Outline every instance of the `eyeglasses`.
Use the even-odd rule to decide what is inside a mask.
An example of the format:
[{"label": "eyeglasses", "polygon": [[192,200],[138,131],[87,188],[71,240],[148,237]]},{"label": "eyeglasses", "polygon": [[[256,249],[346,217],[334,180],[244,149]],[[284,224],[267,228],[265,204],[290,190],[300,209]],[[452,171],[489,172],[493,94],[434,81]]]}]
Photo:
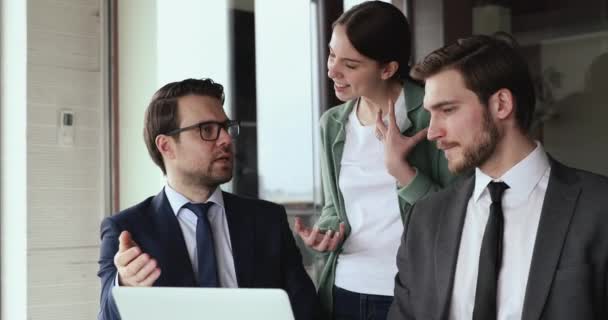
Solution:
[{"label": "eyeglasses", "polygon": [[208,121],[201,122],[190,126],[176,129],[169,132],[165,135],[171,136],[176,135],[184,131],[192,129],[199,128],[200,134],[201,139],[207,141],[214,141],[218,139],[221,129],[225,130],[231,138],[235,138],[239,135],[240,127],[239,122],[235,120],[228,120],[224,122]]}]

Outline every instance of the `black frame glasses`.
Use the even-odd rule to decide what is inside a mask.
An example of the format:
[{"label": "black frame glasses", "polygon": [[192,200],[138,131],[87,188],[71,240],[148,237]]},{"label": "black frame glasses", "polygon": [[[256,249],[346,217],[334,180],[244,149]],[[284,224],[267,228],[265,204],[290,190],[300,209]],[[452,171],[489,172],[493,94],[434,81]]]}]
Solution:
[{"label": "black frame glasses", "polygon": [[199,128],[199,134],[202,140],[207,141],[213,141],[218,140],[221,129],[225,130],[232,139],[238,136],[240,131],[240,126],[239,121],[235,120],[228,120],[223,122],[211,121],[205,121],[189,126],[181,128],[178,128],[165,134],[169,136],[173,136],[178,134],[184,131]]}]

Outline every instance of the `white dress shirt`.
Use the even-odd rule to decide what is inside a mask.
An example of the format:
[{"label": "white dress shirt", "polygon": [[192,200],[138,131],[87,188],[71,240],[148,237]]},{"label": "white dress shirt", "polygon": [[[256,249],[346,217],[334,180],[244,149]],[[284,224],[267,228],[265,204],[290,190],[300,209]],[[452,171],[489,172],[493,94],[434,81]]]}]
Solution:
[{"label": "white dress shirt", "polygon": [[[343,246],[337,262],[335,280],[335,285],[346,290],[361,293],[390,296],[394,295],[394,279],[397,269],[395,258],[403,229],[398,200],[396,179],[388,173],[384,163],[384,144],[375,137],[375,125],[363,126],[356,115],[358,107],[354,107],[346,125],[346,136],[339,178],[339,187],[345,202],[345,209],[351,231]],[[396,120],[402,132],[412,125],[407,115],[403,90],[395,104]],[[385,115],[385,123],[389,115]]]},{"label": "white dress shirt", "polygon": [[[207,201],[214,203],[209,209],[207,214],[213,234],[218,275],[218,279],[221,287],[230,288],[234,288],[238,287],[231,244],[224,203],[221,190],[218,186]],[[196,279],[198,275],[198,264],[196,240],[196,226],[198,217],[190,210],[182,206],[190,202],[187,198],[176,191],[167,184],[164,190],[171,207],[179,222],[183,235],[194,273]]]},{"label": "white dress shirt", "polygon": [[[503,176],[496,180],[505,182],[510,188],[505,191],[502,200],[504,220],[504,229],[502,247],[503,258],[497,289],[497,320],[510,320],[521,319],[526,287],[537,231],[550,173],[550,165],[547,155],[538,141],[537,146],[529,155],[506,172]],[[450,320],[470,320],[473,313],[478,272],[479,257],[486,224],[488,220],[491,201],[487,186],[493,179],[476,168],[474,192],[469,200],[459,250],[450,310]]]}]

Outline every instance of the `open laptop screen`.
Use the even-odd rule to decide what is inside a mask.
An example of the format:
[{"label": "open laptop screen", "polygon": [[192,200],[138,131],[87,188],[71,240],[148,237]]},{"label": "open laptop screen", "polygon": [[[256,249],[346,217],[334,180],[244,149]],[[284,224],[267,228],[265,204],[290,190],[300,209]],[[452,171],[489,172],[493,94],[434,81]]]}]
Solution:
[{"label": "open laptop screen", "polygon": [[213,288],[138,287],[114,287],[113,294],[122,320],[137,320],[141,319],[156,320],[176,319],[185,320],[215,319],[230,320],[293,320],[294,318],[287,293],[280,289]]}]

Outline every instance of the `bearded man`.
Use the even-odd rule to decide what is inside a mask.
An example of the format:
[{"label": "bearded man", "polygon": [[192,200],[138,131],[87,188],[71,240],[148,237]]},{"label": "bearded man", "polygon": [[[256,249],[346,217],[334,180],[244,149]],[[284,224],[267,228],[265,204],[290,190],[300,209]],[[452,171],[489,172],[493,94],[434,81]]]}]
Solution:
[{"label": "bearded man", "polygon": [[98,275],[101,279],[100,320],[120,319],[112,293],[112,287],[119,286],[222,287],[233,288],[279,288],[287,291],[296,319],[318,319],[319,304],[313,283],[303,268],[301,256],[287,222],[285,210],[282,206],[265,201],[244,198],[222,191],[220,185],[232,179],[234,155],[233,140],[239,133],[238,121],[229,120],[223,109],[224,97],[223,86],[209,79],[187,79],[165,85],[154,94],[145,114],[144,137],[150,156],[166,176],[166,184],[159,194],[103,220],[101,227],[101,249]]},{"label": "bearded man", "polygon": [[450,171],[462,174],[461,179],[450,186],[417,202],[406,225],[397,257],[398,271],[395,281],[395,296],[388,319],[444,319],[457,320],[522,319],[526,320],[549,319],[608,319],[608,178],[563,165],[546,153],[541,143],[530,137],[529,130],[534,113],[535,97],[534,88],[528,67],[513,41],[505,34],[496,36],[474,36],[434,51],[412,69],[411,76],[425,82],[424,107],[432,114],[427,135],[445,153]]}]

